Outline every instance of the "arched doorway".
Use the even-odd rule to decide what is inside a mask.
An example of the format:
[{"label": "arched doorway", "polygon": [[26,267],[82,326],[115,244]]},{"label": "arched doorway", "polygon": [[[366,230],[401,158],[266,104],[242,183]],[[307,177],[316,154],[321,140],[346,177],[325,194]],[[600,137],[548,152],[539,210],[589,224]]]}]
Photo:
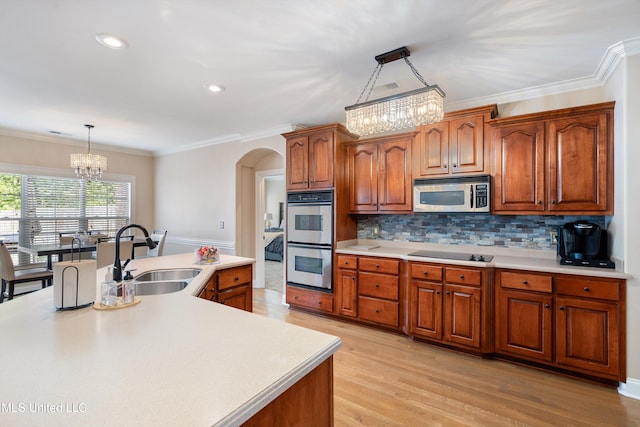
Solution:
[{"label": "arched doorway", "polygon": [[[284,230],[279,233],[280,226],[284,218],[284,203],[286,195],[284,184],[284,157],[279,153],[271,149],[259,148],[246,154],[236,163],[236,254],[256,259],[254,271],[254,287],[259,288],[265,287],[282,292],[284,288],[284,244],[282,246],[282,261],[264,258],[275,258],[278,254],[268,253],[265,249],[265,244],[271,242],[277,234],[281,234],[280,238],[284,241]],[[269,249],[273,249],[277,245],[272,245]]]}]

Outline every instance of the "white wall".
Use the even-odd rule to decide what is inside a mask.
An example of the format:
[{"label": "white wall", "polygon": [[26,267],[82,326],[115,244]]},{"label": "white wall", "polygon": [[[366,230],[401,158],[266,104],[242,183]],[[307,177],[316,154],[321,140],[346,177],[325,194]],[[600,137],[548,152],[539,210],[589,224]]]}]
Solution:
[{"label": "white wall", "polygon": [[[257,163],[271,150],[279,153],[283,159],[285,150],[285,141],[282,136],[277,135],[249,141],[240,141],[220,144],[156,158],[156,221],[158,227],[168,230],[165,253],[170,254],[188,251],[199,245],[208,243],[218,246],[223,253],[236,254],[236,243],[253,251],[253,247],[247,243],[239,243],[243,238],[242,233],[251,232],[254,227],[249,224],[238,224],[237,217],[246,218],[245,210],[255,214],[255,208],[251,199],[242,193],[236,194],[236,187],[248,189],[253,198],[251,179]],[[220,228],[220,221],[224,222],[224,228]],[[242,168],[238,169],[238,162],[242,163]]]}]

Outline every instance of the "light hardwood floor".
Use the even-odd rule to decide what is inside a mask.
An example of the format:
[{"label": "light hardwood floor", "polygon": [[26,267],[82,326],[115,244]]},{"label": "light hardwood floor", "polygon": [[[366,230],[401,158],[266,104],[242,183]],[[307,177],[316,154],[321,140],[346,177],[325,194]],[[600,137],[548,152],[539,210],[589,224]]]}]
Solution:
[{"label": "light hardwood floor", "polygon": [[335,426],[621,426],[640,426],[640,401],[619,395],[616,389],[500,361],[484,359],[414,341],[404,336],[289,309],[281,303],[283,294],[270,290],[254,289],[253,312],[337,336],[342,339],[342,348],[334,355],[334,394]]}]

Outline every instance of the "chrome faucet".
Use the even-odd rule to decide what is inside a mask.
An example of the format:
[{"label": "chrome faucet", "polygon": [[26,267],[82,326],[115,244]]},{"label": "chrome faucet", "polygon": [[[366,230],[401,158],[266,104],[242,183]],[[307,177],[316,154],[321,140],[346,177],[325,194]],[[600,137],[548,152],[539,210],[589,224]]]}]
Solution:
[{"label": "chrome faucet", "polygon": [[119,229],[115,237],[115,256],[113,272],[113,280],[119,283],[122,279],[122,271],[127,265],[131,259],[127,259],[123,265],[121,265],[120,258],[120,242],[121,234],[126,230],[132,228],[138,228],[143,232],[146,239],[146,243],[149,249],[153,249],[156,247],[156,243],[151,239],[147,230],[143,227],[139,225],[135,224],[129,224]]}]

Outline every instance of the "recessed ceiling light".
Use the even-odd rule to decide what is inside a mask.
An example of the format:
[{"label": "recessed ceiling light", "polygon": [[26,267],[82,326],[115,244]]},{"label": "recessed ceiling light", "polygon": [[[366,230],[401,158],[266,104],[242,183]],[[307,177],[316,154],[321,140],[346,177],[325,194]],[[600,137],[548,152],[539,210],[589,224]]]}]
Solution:
[{"label": "recessed ceiling light", "polygon": [[225,89],[224,87],[216,84],[211,84],[206,86],[208,90],[214,93],[219,93],[224,91]]},{"label": "recessed ceiling light", "polygon": [[122,39],[118,37],[111,34],[104,33],[100,33],[95,35],[95,39],[102,45],[112,49],[123,49],[128,46],[126,42]]}]

